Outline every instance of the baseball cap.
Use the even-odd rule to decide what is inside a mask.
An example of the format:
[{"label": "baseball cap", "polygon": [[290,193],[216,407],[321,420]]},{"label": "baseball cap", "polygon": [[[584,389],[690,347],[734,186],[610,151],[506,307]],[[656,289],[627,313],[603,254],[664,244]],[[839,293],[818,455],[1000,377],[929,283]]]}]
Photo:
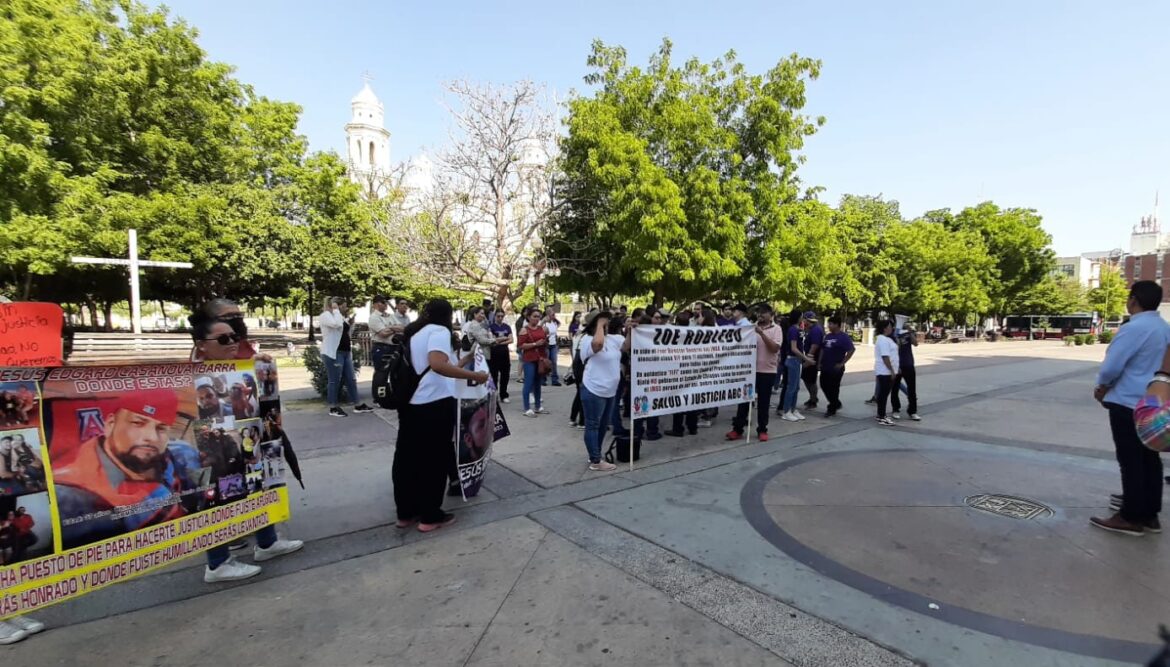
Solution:
[{"label": "baseball cap", "polygon": [[158,389],[156,390],[138,391],[125,394],[112,402],[110,406],[112,410],[123,409],[158,421],[167,424],[172,424],[176,420],[178,412],[178,399],[174,390],[166,389]]},{"label": "baseball cap", "polygon": [[813,311],[805,311],[802,315],[802,319],[809,321],[814,322],[818,321],[817,314]]}]

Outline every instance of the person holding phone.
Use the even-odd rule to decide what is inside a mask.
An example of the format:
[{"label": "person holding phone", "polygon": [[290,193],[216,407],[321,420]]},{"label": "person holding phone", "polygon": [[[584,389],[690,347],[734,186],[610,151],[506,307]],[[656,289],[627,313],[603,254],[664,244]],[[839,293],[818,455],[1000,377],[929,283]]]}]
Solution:
[{"label": "person holding phone", "polygon": [[586,321],[585,333],[579,344],[580,357],[585,365],[581,385],[581,399],[585,422],[584,440],[589,459],[589,470],[603,472],[615,470],[616,466],[603,460],[601,448],[614,410],[621,377],[621,359],[623,352],[629,352],[629,338],[618,333],[609,333],[612,314],[608,311],[600,311]]},{"label": "person holding phone", "polygon": [[356,404],[353,409],[358,413],[373,412],[373,408],[364,403],[358,403],[359,396],[353,362],[350,334],[353,323],[353,314],[349,312],[346,300],[340,297],[328,297],[325,301],[323,310],[319,319],[322,330],[322,341],[320,353],[328,377],[327,396],[329,407],[328,415],[335,417],[347,417],[347,413],[340,407],[339,400],[340,387],[344,382],[349,400]]}]

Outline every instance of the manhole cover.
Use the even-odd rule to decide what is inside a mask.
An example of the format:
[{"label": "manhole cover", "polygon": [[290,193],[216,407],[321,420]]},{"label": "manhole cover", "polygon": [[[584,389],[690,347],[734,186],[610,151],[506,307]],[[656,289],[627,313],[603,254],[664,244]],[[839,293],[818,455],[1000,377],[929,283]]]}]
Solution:
[{"label": "manhole cover", "polygon": [[982,494],[968,497],[964,500],[969,507],[1001,516],[1024,520],[1042,517],[1047,517],[1052,515],[1051,509],[1035,501],[1019,497],[999,494]]}]

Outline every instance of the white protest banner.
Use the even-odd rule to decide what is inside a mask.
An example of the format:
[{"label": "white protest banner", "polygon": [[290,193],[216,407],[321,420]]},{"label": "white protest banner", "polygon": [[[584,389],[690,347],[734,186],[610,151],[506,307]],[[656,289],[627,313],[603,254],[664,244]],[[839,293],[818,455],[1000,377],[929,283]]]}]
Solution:
[{"label": "white protest banner", "polygon": [[737,404],[754,399],[757,336],[754,327],[685,327],[665,326],[639,326],[632,331],[631,362],[632,384],[631,390],[632,416],[637,419],[664,414]]}]

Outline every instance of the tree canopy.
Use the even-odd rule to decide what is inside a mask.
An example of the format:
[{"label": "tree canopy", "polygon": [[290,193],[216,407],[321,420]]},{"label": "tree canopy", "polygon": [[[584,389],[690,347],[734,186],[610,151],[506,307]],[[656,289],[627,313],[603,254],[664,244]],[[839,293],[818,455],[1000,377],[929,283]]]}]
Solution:
[{"label": "tree canopy", "polygon": [[231,66],[208,61],[191,26],[136,2],[108,0],[13,0],[0,9],[0,228],[0,283],[18,296],[105,307],[125,298],[125,269],[70,264],[70,256],[126,257],[128,228],[138,229],[142,258],[192,261],[194,270],[149,270],[143,296],[192,303],[218,294],[243,299],[283,296],[311,281],[337,294],[365,292],[389,284],[388,247],[374,231],[369,214],[335,154],[307,155],[305,139],[294,132],[301,109],[295,104],[270,100],[234,78]]}]

